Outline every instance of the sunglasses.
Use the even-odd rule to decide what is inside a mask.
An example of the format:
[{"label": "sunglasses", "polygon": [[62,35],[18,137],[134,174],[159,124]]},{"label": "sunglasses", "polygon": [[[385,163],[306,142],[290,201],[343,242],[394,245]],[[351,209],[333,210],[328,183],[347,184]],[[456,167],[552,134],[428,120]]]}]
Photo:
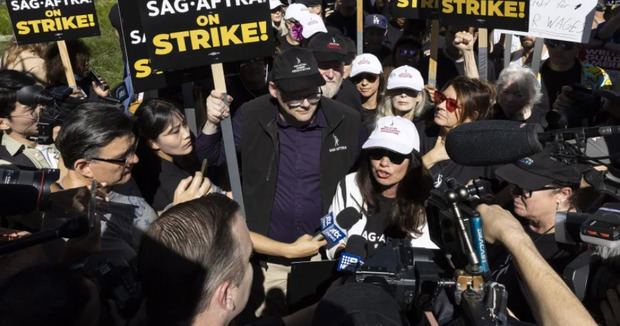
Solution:
[{"label": "sunglasses", "polygon": [[449,112],[453,113],[454,112],[458,109],[458,101],[455,99],[448,98],[442,93],[438,91],[434,91],[433,101],[434,101],[436,105],[438,105],[445,101],[446,103],[446,108]]},{"label": "sunglasses", "polygon": [[285,102],[289,108],[300,107],[303,103],[303,102],[307,100],[311,105],[317,104],[320,100],[321,98],[322,92],[318,91],[320,92],[314,94],[303,96],[298,98],[294,98],[294,99],[284,94],[282,94],[283,102]]},{"label": "sunglasses", "polygon": [[380,160],[384,157],[388,157],[389,160],[394,164],[402,164],[404,160],[408,158],[409,156],[385,149],[372,149],[368,151],[368,155],[371,160]]},{"label": "sunglasses", "polygon": [[351,81],[356,84],[360,82],[365,79],[366,80],[370,83],[374,83],[378,78],[378,75],[373,74],[369,73],[361,73],[363,74],[359,74],[353,77],[351,77]]},{"label": "sunglasses", "polygon": [[545,45],[549,48],[553,48],[560,47],[561,49],[568,50],[573,48],[577,45],[576,44],[569,42],[560,41],[552,40],[545,40]]},{"label": "sunglasses", "polygon": [[398,96],[404,94],[410,97],[418,97],[418,96],[420,92],[412,89],[404,88],[395,88],[388,90],[389,97],[390,96]]},{"label": "sunglasses", "polygon": [[533,192],[545,190],[549,190],[558,189],[558,187],[554,186],[545,186],[541,188],[533,190],[526,190],[516,185],[514,185],[512,189],[512,195],[516,197],[517,196],[521,196],[527,199],[531,198],[533,194]]},{"label": "sunglasses", "polygon": [[400,55],[405,56],[415,56],[417,53],[418,52],[414,49],[401,49],[399,52]]}]

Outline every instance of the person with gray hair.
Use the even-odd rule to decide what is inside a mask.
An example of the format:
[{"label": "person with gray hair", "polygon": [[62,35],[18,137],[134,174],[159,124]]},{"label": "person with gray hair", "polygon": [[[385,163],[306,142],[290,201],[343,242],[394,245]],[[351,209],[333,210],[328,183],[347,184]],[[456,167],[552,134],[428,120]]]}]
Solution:
[{"label": "person with gray hair", "polygon": [[497,100],[494,108],[495,114],[494,119],[511,120],[521,121],[531,123],[538,123],[545,127],[547,126],[545,115],[549,107],[545,107],[546,101],[541,101],[543,95],[541,91],[541,87],[535,75],[530,69],[516,66],[510,66],[502,70],[498,78],[496,85]]}]

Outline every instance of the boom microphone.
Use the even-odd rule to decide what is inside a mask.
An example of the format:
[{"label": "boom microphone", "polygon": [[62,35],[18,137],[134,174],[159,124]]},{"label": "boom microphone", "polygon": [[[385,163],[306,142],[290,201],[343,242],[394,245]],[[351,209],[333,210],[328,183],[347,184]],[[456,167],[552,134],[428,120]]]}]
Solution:
[{"label": "boom microphone", "polygon": [[28,247],[55,239],[60,238],[74,238],[86,234],[89,230],[89,223],[87,218],[83,217],[78,217],[70,219],[56,229],[39,232],[25,237],[14,240],[0,246],[0,255],[3,254],[15,251]]},{"label": "boom microphone", "polygon": [[537,136],[544,130],[537,124],[528,124],[516,121],[504,120],[483,120],[474,122],[461,124],[449,132],[446,138],[446,150],[451,160],[459,164],[470,166],[483,166],[512,163],[522,158],[542,151],[543,147]]}]

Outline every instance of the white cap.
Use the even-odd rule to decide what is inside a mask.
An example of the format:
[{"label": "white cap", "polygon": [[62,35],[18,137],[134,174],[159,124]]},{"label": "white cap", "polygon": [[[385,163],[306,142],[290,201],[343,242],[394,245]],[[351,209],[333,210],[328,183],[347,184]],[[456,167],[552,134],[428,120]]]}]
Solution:
[{"label": "white cap", "polygon": [[302,33],[303,39],[308,39],[315,34],[319,32],[327,33],[327,30],[323,21],[321,17],[317,14],[307,12],[303,12],[299,20],[298,19],[299,23],[303,26]]},{"label": "white cap", "polygon": [[390,74],[388,78],[386,89],[390,90],[395,89],[403,88],[410,89],[417,91],[421,91],[424,87],[424,82],[420,72],[416,69],[410,66],[405,65],[394,69]]},{"label": "white cap", "polygon": [[285,12],[284,19],[286,20],[290,19],[294,19],[299,22],[300,22],[301,18],[304,13],[309,13],[309,12],[308,8],[304,5],[299,3],[293,3],[288,6]]},{"label": "white cap", "polygon": [[384,148],[405,155],[410,154],[414,149],[419,152],[420,146],[420,139],[416,128],[412,121],[402,117],[396,116],[387,116],[378,120],[375,128],[362,147],[363,149],[376,148]]},{"label": "white cap", "polygon": [[378,75],[383,72],[381,63],[378,58],[374,55],[369,53],[362,53],[364,54],[357,55],[353,61],[351,71],[349,76],[353,77],[361,73],[369,73]]},{"label": "white cap", "polygon": [[272,10],[280,6],[283,6],[283,3],[279,0],[269,0],[270,10]]}]

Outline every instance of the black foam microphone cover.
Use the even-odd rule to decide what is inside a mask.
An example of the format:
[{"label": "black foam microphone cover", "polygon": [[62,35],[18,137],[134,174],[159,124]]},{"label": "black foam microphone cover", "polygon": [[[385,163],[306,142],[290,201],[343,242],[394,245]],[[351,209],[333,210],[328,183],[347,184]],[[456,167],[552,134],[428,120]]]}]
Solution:
[{"label": "black foam microphone cover", "polygon": [[357,255],[363,259],[367,259],[367,240],[360,235],[352,235],[348,238],[346,246],[344,251],[347,253]]},{"label": "black foam microphone cover", "polygon": [[538,139],[538,134],[543,132],[541,125],[508,120],[482,120],[474,122],[461,124],[450,131],[446,138],[446,150],[451,160],[459,164],[469,166],[483,166],[512,163],[522,158],[539,152],[543,150],[543,146]]},{"label": "black foam microphone cover", "polygon": [[357,221],[361,219],[361,215],[355,208],[351,207],[348,207],[343,210],[337,215],[336,220],[339,226],[347,230],[351,228]]}]

